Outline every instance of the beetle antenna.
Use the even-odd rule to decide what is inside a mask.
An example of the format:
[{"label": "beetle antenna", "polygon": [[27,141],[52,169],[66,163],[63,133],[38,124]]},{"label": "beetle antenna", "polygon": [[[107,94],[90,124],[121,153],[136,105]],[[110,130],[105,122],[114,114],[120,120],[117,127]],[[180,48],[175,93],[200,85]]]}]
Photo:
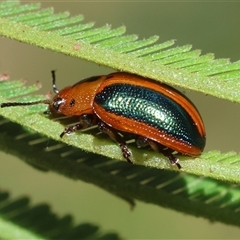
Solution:
[{"label": "beetle antenna", "polygon": [[12,102],[2,103],[1,106],[0,104],[1,108],[13,106],[24,106],[29,105],[44,104],[50,104],[50,100],[46,99],[44,100],[37,101],[33,102]]},{"label": "beetle antenna", "polygon": [[53,70],[51,71],[52,75],[52,84],[53,90],[55,93],[59,93],[59,91],[56,86],[56,81],[55,70]]}]

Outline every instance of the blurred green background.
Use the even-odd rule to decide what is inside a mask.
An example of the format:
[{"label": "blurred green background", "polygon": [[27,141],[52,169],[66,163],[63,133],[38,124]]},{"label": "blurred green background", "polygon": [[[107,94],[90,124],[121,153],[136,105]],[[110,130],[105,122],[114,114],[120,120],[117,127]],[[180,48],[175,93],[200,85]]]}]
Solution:
[{"label": "blurred green background", "polygon": [[[1,164],[0,175],[1,188],[11,191],[12,196],[29,195],[35,203],[46,202],[53,206],[53,210],[61,215],[69,213],[75,216],[76,223],[89,222],[102,226],[102,230],[111,230],[117,232],[126,239],[166,239],[227,238],[240,238],[240,228],[225,225],[220,223],[212,223],[207,220],[186,215],[182,213],[148,204],[138,202],[134,211],[130,211],[129,206],[123,201],[92,185],[77,181],[73,181],[53,173],[43,173],[32,168],[12,156],[0,153]],[[115,28],[125,24],[127,28],[127,34],[138,34],[140,38],[147,38],[153,35],[160,35],[160,42],[172,39],[177,39],[176,45],[192,44],[194,49],[201,49],[203,53],[215,53],[216,58],[229,58],[233,61],[237,61],[240,57],[240,2],[177,2],[150,2],[105,1],[101,2],[89,1],[64,2],[52,1],[42,1],[42,8],[53,6],[56,12],[70,11],[72,15],[83,14],[86,22],[95,21],[97,27],[110,23]],[[50,71],[56,68],[59,88],[72,84],[81,79],[86,77],[110,72],[114,70],[31,46],[8,39],[0,38],[0,72],[8,72],[13,80],[22,78],[27,80],[29,84],[40,81],[44,87],[40,90],[43,94],[51,89],[50,78]],[[240,138],[239,113],[240,105],[201,94],[185,90],[185,94],[193,101],[200,111],[205,123],[207,132],[207,143],[206,150],[217,149],[224,151],[234,150],[238,152],[240,147]]]}]

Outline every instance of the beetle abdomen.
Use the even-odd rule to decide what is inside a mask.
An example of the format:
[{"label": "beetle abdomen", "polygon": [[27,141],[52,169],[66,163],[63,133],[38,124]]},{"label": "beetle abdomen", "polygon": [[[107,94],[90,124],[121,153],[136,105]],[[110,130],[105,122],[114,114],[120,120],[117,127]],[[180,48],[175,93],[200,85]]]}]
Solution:
[{"label": "beetle abdomen", "polygon": [[[156,90],[141,86],[121,83],[116,83],[107,86],[101,91],[96,94],[94,102],[108,113],[118,116],[123,125],[130,124],[134,121],[137,123],[142,123],[140,127],[144,126],[149,129],[149,135],[145,137],[155,140],[153,136],[154,136],[152,129],[156,129],[162,137],[162,142],[164,146],[165,141],[172,141],[173,138],[180,143],[196,147],[202,150],[205,145],[205,136],[203,137],[199,132],[195,123],[187,111],[173,99]],[[126,125],[126,129],[130,128]],[[141,135],[141,131],[137,130]],[[127,119],[131,121],[124,121]],[[124,130],[123,128],[118,130]]]}]

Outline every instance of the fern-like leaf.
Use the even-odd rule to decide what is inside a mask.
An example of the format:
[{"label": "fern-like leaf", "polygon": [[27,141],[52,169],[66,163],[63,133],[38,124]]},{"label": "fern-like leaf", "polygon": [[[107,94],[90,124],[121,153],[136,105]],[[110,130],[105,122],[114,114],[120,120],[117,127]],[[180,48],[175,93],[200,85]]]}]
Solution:
[{"label": "fern-like leaf", "polygon": [[27,197],[22,197],[18,199],[14,200],[11,199],[8,192],[1,190],[0,193],[0,238],[3,239],[81,239],[85,238],[94,239],[115,239],[117,240],[122,238],[117,234],[112,232],[102,233],[99,231],[99,227],[93,224],[88,223],[84,223],[77,225],[73,224],[73,219],[71,215],[67,215],[60,218],[60,217],[55,214],[51,211],[50,206],[44,203],[33,206],[29,205],[30,199]]},{"label": "fern-like leaf", "polygon": [[147,39],[139,40],[136,35],[124,35],[125,27],[113,29],[108,25],[98,28],[93,28],[94,23],[80,23],[83,19],[82,15],[70,17],[68,12],[58,14],[54,14],[52,9],[40,9],[40,5],[35,3],[18,6],[17,0],[13,3],[7,2],[1,4],[0,13],[0,35],[8,37],[44,48],[90,61],[116,69],[134,73],[157,80],[208,94],[233,101],[240,102],[239,92],[240,62],[231,63],[226,59],[222,59],[214,60],[213,55],[209,54],[201,56],[199,50],[191,50],[191,45],[187,45],[178,47],[174,47],[174,41],[172,40],[162,43],[157,43],[158,37],[154,36]]},{"label": "fern-like leaf", "polygon": [[[239,195],[240,191],[238,187],[232,187],[231,182],[240,183],[240,176],[239,155],[233,152],[222,154],[216,150],[205,153],[199,158],[194,160],[187,157],[181,157],[182,173],[166,171],[164,172],[155,168],[173,169],[164,157],[151,151],[137,149],[133,146],[131,147],[135,163],[140,165],[149,166],[156,169],[145,168],[141,166],[131,166],[126,163],[110,160],[110,158],[123,160],[121,152],[117,146],[109,140],[100,136],[96,137],[86,133],[77,133],[60,140],[59,135],[63,129],[62,125],[47,118],[40,113],[45,110],[45,106],[34,106],[26,108],[1,109],[0,114],[5,117],[41,134],[84,150],[106,156],[107,158],[85,153],[58,142],[53,142],[53,145],[40,155],[36,156],[36,151],[41,152],[45,145],[45,139],[3,119],[1,127],[1,148],[5,151],[10,151],[31,164],[42,169],[52,170],[73,178],[78,178],[95,184],[130,201],[136,199],[183,211],[188,213],[239,226]],[[237,102],[240,102],[239,92],[240,62],[231,63],[225,59],[219,59],[215,60],[213,54],[200,55],[200,51],[191,49],[190,45],[175,47],[173,40],[157,43],[159,37],[155,36],[139,41],[136,35],[125,35],[125,26],[113,29],[108,25],[95,29],[93,23],[82,23],[83,16],[70,17],[68,13],[54,14],[52,9],[41,9],[39,4],[31,4],[21,5],[16,1],[8,1],[0,3],[0,35],[48,49],[90,61],[116,69],[134,73],[160,81],[198,91],[211,95]],[[42,96],[26,96],[26,94],[38,89],[38,85],[27,87],[21,81],[11,82],[1,82],[0,91],[0,102],[5,102],[7,98],[16,97],[22,101],[32,101],[45,98]],[[16,148],[12,148],[12,141],[20,141]],[[231,183],[225,183],[215,180],[223,180]],[[183,172],[196,174],[192,175],[184,174]]]},{"label": "fern-like leaf", "polygon": [[[21,126],[0,118],[0,149],[6,152],[14,154],[24,161],[39,169],[47,171],[53,171],[75,180],[78,179],[95,185],[125,200],[133,207],[135,199],[160,206],[177,210],[195,216],[200,216],[212,221],[216,221],[237,226],[240,226],[240,220],[239,216],[240,212],[240,187],[209,178],[196,176],[194,175],[143,167],[144,166],[131,165],[124,162],[117,161],[94,154],[87,153],[76,148],[54,141],[35,133],[22,128]],[[12,149],[13,141],[16,147]]]},{"label": "fern-like leaf", "polygon": [[[199,51],[191,51],[191,46],[173,47],[174,40],[156,44],[158,37],[154,36],[143,40],[137,40],[137,35],[124,35],[125,27],[111,29],[109,25],[98,28],[93,28],[93,23],[80,23],[83,19],[82,15],[70,18],[68,13],[54,14],[51,8],[41,10],[39,4],[31,4],[16,6],[16,2],[6,2],[1,5],[0,14],[5,17],[0,19],[0,34],[12,38],[73,56],[81,58],[111,67],[149,77],[161,81],[171,83],[235,101],[239,101],[239,91],[237,81],[240,75],[240,62],[231,63],[227,60],[223,59],[214,60],[212,54],[201,56]],[[233,152],[221,154],[217,151],[212,151],[204,154],[196,160],[185,157],[181,157],[182,171],[215,178],[221,180],[227,180],[233,182],[239,182],[239,155]],[[22,109],[15,108],[14,112],[10,109],[1,109],[2,115],[56,140],[60,141],[59,135],[64,126],[51,121],[42,115],[34,114],[34,107]],[[116,145],[107,140],[102,141],[97,138],[87,134],[75,134],[61,140],[67,143],[88,151],[101,154],[108,157],[123,160],[121,152]],[[151,152],[134,148],[132,148],[135,163],[158,168],[174,169],[167,161],[158,154]],[[2,101],[14,96],[15,92],[26,94],[22,87],[18,89],[13,85],[9,91],[2,90]],[[183,162],[185,158],[189,160]]]}]

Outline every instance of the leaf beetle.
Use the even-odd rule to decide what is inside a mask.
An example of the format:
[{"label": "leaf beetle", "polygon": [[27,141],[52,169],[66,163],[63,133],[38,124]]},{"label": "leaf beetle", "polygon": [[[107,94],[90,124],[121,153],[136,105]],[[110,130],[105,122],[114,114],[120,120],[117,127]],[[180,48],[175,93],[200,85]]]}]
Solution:
[{"label": "leaf beetle", "polygon": [[119,133],[128,133],[133,134],[138,147],[143,147],[148,145],[154,150],[160,152],[168,158],[172,164],[180,168],[179,159],[172,153],[175,151],[182,154],[194,157],[200,155],[204,148],[206,140],[204,124],[198,111],[192,102],[185,96],[175,89],[165,84],[133,74],[122,72],[117,72],[106,75],[89,77],[59,91],[56,86],[56,82],[55,71],[52,71],[52,84],[53,90],[56,94],[52,100],[43,100],[25,103],[19,102],[12,102],[2,103],[1,107],[19,106],[39,104],[43,103],[49,105],[47,113],[52,114],[62,114],[66,116],[78,116],[80,121],[76,124],[65,128],[60,137],[91,126],[96,124],[100,130],[105,133],[120,146],[123,156],[127,161],[131,163],[131,152],[123,138]]}]

